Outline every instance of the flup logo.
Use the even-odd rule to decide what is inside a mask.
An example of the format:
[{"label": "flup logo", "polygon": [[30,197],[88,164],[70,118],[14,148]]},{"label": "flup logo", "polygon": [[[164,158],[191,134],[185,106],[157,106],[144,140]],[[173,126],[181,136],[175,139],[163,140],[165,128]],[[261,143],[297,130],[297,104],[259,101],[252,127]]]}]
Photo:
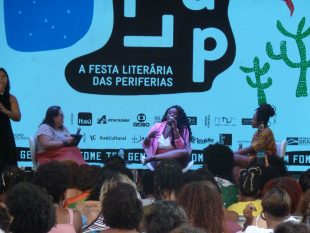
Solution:
[{"label": "flup logo", "polygon": [[[235,56],[235,43],[228,17],[228,10],[229,0],[177,0],[115,0],[107,10],[106,15],[113,15],[109,20],[109,25],[112,25],[112,32],[108,26],[105,32],[110,38],[96,51],[79,57],[71,61],[67,66],[65,72],[66,78],[70,86],[76,90],[85,93],[119,95],[138,95],[192,92],[201,92],[211,89],[214,79],[231,65]],[[214,20],[215,16],[219,20]],[[106,29],[103,24],[102,29]]]}]

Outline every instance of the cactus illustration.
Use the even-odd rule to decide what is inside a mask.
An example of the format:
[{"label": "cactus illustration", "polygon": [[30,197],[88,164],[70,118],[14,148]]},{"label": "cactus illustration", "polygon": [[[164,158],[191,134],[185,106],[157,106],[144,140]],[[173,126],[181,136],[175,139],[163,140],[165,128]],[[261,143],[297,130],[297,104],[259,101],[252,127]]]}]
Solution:
[{"label": "cactus illustration", "polygon": [[266,83],[262,83],[261,79],[261,75],[262,76],[268,72],[270,68],[270,66],[268,62],[264,64],[262,68],[260,68],[259,59],[260,58],[256,57],[253,60],[253,68],[251,68],[240,66],[240,69],[245,73],[250,73],[254,72],[255,76],[255,81],[257,82],[253,82],[250,76],[247,75],[246,78],[248,84],[253,88],[257,88],[258,104],[259,105],[266,103],[267,103],[266,98],[266,96],[264,92],[264,89],[266,89],[272,85],[272,80],[269,76]]},{"label": "cactus illustration", "polygon": [[305,17],[303,17],[299,23],[296,34],[293,34],[287,31],[279,20],[277,22],[277,27],[280,32],[285,36],[294,39],[297,45],[298,50],[300,58],[300,62],[298,63],[294,62],[288,58],[287,51],[286,41],[280,41],[280,54],[276,55],[273,51],[273,47],[269,41],[266,45],[266,50],[267,54],[271,59],[278,60],[284,60],[285,64],[292,68],[300,68],[300,74],[296,91],[296,97],[301,97],[308,96],[307,89],[307,82],[306,78],[307,68],[310,67],[310,60],[306,61],[306,48],[303,39],[310,35],[310,27],[303,31],[305,23]]}]

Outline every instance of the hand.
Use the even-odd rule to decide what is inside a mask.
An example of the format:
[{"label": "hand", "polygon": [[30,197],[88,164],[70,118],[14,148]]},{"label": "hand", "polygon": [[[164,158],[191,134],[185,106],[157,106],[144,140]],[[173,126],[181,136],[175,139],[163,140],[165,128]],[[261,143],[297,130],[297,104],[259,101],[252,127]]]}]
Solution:
[{"label": "hand", "polygon": [[249,205],[248,203],[243,211],[244,216],[246,220],[247,225],[251,225],[253,221],[254,218],[252,213],[253,211],[257,211],[256,207],[251,203],[249,203]]},{"label": "hand", "polygon": [[67,136],[69,137],[66,137],[65,141],[67,146],[70,146],[74,144],[75,140],[76,139],[71,136]]},{"label": "hand", "polygon": [[149,140],[156,137],[158,134],[158,130],[154,130],[156,131],[153,131],[150,133],[149,134],[147,137]]},{"label": "hand", "polygon": [[0,103],[0,112],[2,112],[7,115],[9,111]]}]

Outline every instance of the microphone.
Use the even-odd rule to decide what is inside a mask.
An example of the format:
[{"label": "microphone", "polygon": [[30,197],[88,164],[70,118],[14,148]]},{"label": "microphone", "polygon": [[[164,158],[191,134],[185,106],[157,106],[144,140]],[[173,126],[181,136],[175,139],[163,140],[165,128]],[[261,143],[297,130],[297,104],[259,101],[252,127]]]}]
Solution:
[{"label": "microphone", "polygon": [[76,135],[79,135],[81,130],[80,126],[79,128],[78,126]]}]

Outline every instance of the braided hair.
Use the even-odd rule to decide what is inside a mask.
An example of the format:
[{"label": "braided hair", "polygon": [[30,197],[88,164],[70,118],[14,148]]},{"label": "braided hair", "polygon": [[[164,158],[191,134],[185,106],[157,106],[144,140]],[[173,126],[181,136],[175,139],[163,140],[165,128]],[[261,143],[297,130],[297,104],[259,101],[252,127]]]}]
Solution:
[{"label": "braided hair", "polygon": [[239,185],[239,189],[241,193],[245,196],[252,197],[257,197],[262,187],[262,172],[260,168],[258,167],[251,167],[249,168],[240,170]]}]

